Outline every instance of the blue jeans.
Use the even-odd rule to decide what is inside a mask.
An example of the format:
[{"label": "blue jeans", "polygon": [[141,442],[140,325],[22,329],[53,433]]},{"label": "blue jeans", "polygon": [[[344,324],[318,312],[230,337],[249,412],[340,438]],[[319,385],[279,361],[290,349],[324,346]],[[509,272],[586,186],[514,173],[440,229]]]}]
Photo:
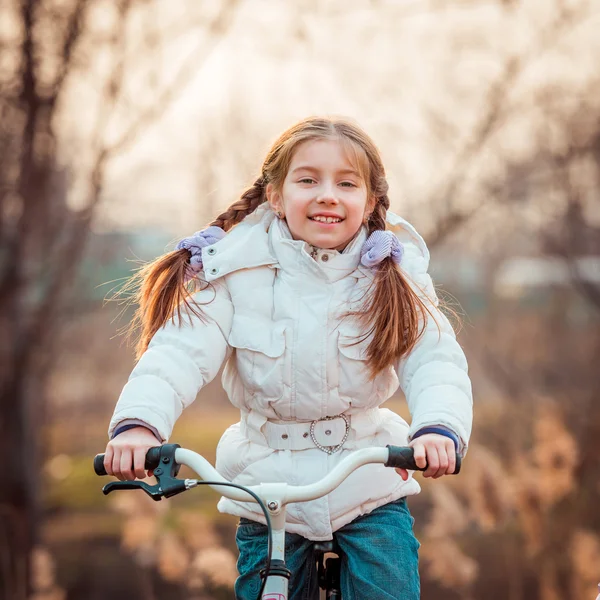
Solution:
[{"label": "blue jeans", "polygon": [[[413,533],[413,520],[406,503],[406,498],[382,506],[344,526],[333,534],[341,550],[341,591],[343,600],[418,600],[420,596],[420,585],[418,569],[418,549],[420,545]],[[264,567],[267,548],[266,526],[242,517],[236,533],[236,542],[240,553],[237,565],[240,574],[235,583],[236,600],[256,600],[260,584],[259,571]],[[317,600],[319,596],[316,564],[313,555],[313,542],[299,535],[287,533],[285,545],[285,561],[292,574],[289,586],[289,600]]]}]

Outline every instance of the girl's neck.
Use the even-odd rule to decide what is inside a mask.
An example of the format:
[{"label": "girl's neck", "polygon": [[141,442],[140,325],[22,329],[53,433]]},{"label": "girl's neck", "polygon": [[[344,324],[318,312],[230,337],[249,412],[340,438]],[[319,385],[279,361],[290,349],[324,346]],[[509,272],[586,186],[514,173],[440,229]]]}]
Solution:
[{"label": "girl's neck", "polygon": [[319,250],[327,250],[332,252],[336,252],[343,253],[346,248],[354,241],[359,234],[362,228],[355,233],[353,237],[348,240],[342,247],[334,248],[324,248],[314,245],[309,242],[305,242],[309,245],[310,249],[310,254],[314,259]]}]

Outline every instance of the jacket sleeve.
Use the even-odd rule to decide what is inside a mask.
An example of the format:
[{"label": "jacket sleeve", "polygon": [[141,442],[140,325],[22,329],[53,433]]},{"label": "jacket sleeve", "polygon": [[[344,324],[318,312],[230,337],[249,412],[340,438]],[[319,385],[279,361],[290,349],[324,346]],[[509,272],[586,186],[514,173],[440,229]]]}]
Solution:
[{"label": "jacket sleeve", "polygon": [[231,351],[227,341],[231,328],[233,309],[229,293],[223,282],[215,281],[207,288],[195,294],[191,299],[197,304],[202,317],[182,310],[181,324],[171,319],[154,335],[147,349],[133,370],[119,398],[109,426],[109,439],[118,424],[129,419],[142,421],[158,432],[163,441],[168,440],[177,419],[183,410],[193,402],[199,390],[214,378]]},{"label": "jacket sleeve", "polygon": [[403,243],[405,252],[402,267],[413,289],[424,302],[433,315],[425,314],[425,331],[409,355],[400,360],[397,369],[400,385],[406,397],[412,420],[409,434],[410,438],[423,428],[441,426],[455,433],[459,439],[459,454],[464,455],[467,449],[472,426],[472,414],[473,410],[472,389],[466,357],[447,318],[438,308],[439,302],[428,270],[429,254],[422,239],[415,240],[413,230],[413,237],[396,233]]}]

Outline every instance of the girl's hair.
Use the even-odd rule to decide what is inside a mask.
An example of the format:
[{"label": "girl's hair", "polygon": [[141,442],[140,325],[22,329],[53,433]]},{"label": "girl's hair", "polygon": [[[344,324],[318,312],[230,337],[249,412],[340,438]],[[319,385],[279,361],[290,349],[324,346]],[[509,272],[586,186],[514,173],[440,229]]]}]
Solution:
[{"label": "girl's hair", "polygon": [[[295,151],[302,142],[321,139],[334,139],[342,143],[364,179],[367,189],[368,206],[373,208],[367,223],[369,232],[386,229],[386,212],[389,207],[388,185],[378,149],[370,137],[357,126],[345,119],[312,117],[301,121],[287,130],[275,141],[264,162],[261,173],[252,186],[243,191],[240,199],[231,205],[210,224],[228,231],[266,201],[266,187],[270,182],[276,190],[281,190]],[[387,367],[410,353],[425,330],[425,312],[432,314],[430,310],[410,286],[404,274],[389,256],[378,265],[373,284],[361,309],[347,314],[357,318],[363,327],[364,339],[372,334],[372,339],[367,349],[367,364],[373,377]],[[130,328],[130,334],[140,328],[142,333],[135,349],[138,359],[147,348],[151,338],[168,320],[176,315],[181,319],[181,307],[186,306],[198,314],[199,309],[188,304],[190,295],[201,283],[196,279],[191,285],[186,283],[186,272],[190,257],[190,251],[183,249],[166,254],[139,270],[131,284],[137,288],[135,299],[139,305]]]}]

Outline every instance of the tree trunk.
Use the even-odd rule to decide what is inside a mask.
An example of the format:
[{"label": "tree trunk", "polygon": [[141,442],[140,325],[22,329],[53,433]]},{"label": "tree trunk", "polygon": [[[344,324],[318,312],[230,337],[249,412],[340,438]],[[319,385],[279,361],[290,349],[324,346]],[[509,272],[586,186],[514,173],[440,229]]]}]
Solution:
[{"label": "tree trunk", "polygon": [[2,538],[0,564],[0,600],[25,600],[29,594],[30,555],[35,543],[34,534],[39,519],[38,486],[36,475],[39,471],[37,467],[37,437],[35,433],[35,420],[28,417],[33,411],[22,379],[15,374],[7,384],[2,386],[1,404],[3,417],[0,423],[0,456],[5,457],[2,481],[0,488],[0,530]]}]

